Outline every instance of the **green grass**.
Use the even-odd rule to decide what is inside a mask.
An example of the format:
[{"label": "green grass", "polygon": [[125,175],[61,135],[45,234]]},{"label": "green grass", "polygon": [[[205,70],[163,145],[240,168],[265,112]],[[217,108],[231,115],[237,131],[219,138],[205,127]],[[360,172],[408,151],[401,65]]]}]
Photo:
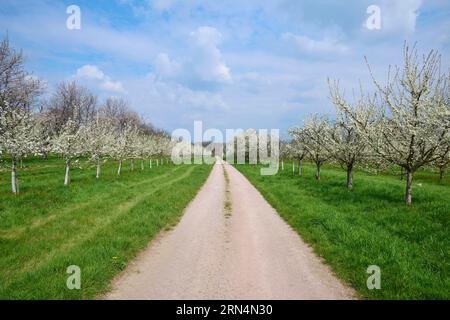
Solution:
[{"label": "green grass", "polygon": [[231,198],[230,185],[230,181],[229,176],[226,170],[224,165],[222,163],[222,167],[225,181],[225,200],[224,205],[225,217],[227,218],[231,217],[232,213],[232,205]]},{"label": "green grass", "polygon": [[[21,193],[18,197],[10,193],[10,174],[7,168],[1,168],[0,174],[0,299],[92,299],[107,291],[110,282],[160,230],[171,227],[177,223],[183,210],[195,195],[209,174],[211,166],[203,165],[188,165],[178,166],[166,164],[150,169],[148,161],[144,172],[140,172],[140,163],[136,163],[136,170],[131,173],[127,162],[121,177],[116,176],[117,162],[110,162],[102,166],[102,178],[95,180],[95,167],[82,162],[84,168],[74,168],[71,173],[71,186],[63,187],[64,163],[59,159],[40,160],[33,159],[25,161],[26,168],[19,170]],[[69,290],[66,286],[67,275],[66,270],[69,265],[78,265],[81,269],[81,290]]]},{"label": "green grass", "polygon": [[[447,177],[442,183],[437,180],[437,175],[428,171],[421,171],[416,174],[413,187],[413,204],[409,207],[403,204],[404,182],[397,177],[380,174],[376,175],[358,171],[354,173],[354,190],[348,191],[345,186],[345,172],[333,166],[324,166],[321,181],[314,181],[314,167],[310,164],[305,164],[302,176],[293,176],[291,166],[274,176],[260,176],[259,166],[245,165],[235,165],[244,174],[280,214],[314,249],[316,253],[324,258],[338,276],[356,289],[362,298],[375,299],[450,299],[450,293],[450,187],[450,181]],[[368,290],[366,284],[368,275],[366,271],[369,265],[378,265],[381,269],[381,290]]]}]

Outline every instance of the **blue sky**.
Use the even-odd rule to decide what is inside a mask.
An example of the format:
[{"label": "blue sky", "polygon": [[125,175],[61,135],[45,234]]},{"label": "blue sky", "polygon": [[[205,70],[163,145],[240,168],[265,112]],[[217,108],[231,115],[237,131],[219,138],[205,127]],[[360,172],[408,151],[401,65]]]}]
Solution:
[{"label": "blue sky", "polygon": [[[144,115],[156,125],[171,131],[177,128],[192,128],[194,120],[202,120],[206,128],[278,128],[284,133],[289,126],[297,124],[308,114],[316,112],[334,112],[328,100],[327,77],[339,79],[348,93],[360,80],[370,91],[370,80],[364,58],[368,58],[378,78],[384,80],[388,65],[401,63],[403,42],[416,43],[421,53],[434,48],[442,53],[443,70],[448,70],[450,63],[450,2],[445,0],[358,0],[336,1],[315,0],[311,1],[286,0],[258,1],[131,0],[73,1],[1,0],[0,11],[0,35],[8,34],[12,45],[22,49],[27,58],[27,68],[37,76],[47,80],[50,93],[59,81],[75,79],[95,92],[101,98],[108,96],[122,96],[129,100],[133,108]],[[81,30],[66,29],[66,8],[73,3],[81,8]],[[365,26],[368,6],[374,4],[381,8],[381,30],[368,30]]]}]

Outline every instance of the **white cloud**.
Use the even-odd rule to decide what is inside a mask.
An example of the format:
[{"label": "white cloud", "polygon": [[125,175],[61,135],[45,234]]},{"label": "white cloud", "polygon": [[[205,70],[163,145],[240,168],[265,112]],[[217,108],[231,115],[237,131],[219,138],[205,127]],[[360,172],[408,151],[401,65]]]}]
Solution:
[{"label": "white cloud", "polygon": [[155,76],[160,80],[173,81],[195,90],[210,90],[212,87],[217,89],[217,85],[223,84],[231,82],[232,78],[230,69],[225,62],[221,52],[218,47],[222,40],[222,35],[217,29],[207,26],[202,26],[191,32],[188,37],[183,39],[179,47],[185,47],[183,54],[178,56],[178,59],[171,58],[168,53],[160,52],[156,57],[153,64]]},{"label": "white cloud", "polygon": [[131,79],[127,83],[127,89],[128,93],[127,97],[133,106],[144,115],[149,117],[155,125],[170,130],[181,127],[187,127],[192,125],[192,120],[209,120],[217,118],[222,119],[230,107],[221,92],[212,92],[205,90],[194,90],[188,87],[173,81],[166,81],[157,77],[155,74],[148,74],[147,76]]},{"label": "white cloud", "polygon": [[321,40],[315,40],[306,36],[300,35],[296,35],[290,32],[282,33],[282,40],[293,42],[298,49],[304,52],[309,53],[343,53],[348,51],[348,47],[340,43],[337,39],[331,38],[325,38]]},{"label": "white cloud", "polygon": [[79,78],[87,78],[91,79],[100,80],[104,79],[105,75],[104,74],[97,66],[91,65],[85,65],[77,70],[76,75]]},{"label": "white cloud", "polygon": [[153,88],[156,95],[164,101],[172,103],[180,108],[186,109],[193,108],[203,110],[213,110],[226,109],[227,105],[220,94],[199,90],[193,90],[177,83],[170,83],[159,80],[150,75],[146,79],[148,86]]},{"label": "white cloud", "polygon": [[85,65],[76,71],[75,77],[82,79],[91,80],[95,81],[101,89],[108,91],[120,93],[124,93],[125,91],[121,82],[119,81],[114,81],[108,76],[104,74],[104,72],[94,65]]},{"label": "white cloud", "polygon": [[181,68],[181,67],[180,63],[170,59],[170,57],[165,53],[160,53],[157,57],[155,63],[155,70],[158,76],[165,78],[170,78],[176,76],[179,72]]},{"label": "white cloud", "polygon": [[117,81],[112,81],[108,79],[100,83],[99,87],[107,91],[118,92],[118,93],[125,92],[125,91],[121,82]]},{"label": "white cloud", "polygon": [[222,42],[222,34],[215,28],[208,26],[201,26],[196,30],[192,32],[191,31],[191,36],[195,39],[198,45],[204,47],[215,47]]},{"label": "white cloud", "polygon": [[207,26],[203,26],[192,32],[191,31],[191,36],[194,41],[196,49],[197,49],[196,64],[194,68],[201,78],[206,81],[225,82],[229,82],[231,79],[231,73],[229,68],[223,60],[222,54],[217,46],[222,42],[222,34],[215,28]]}]

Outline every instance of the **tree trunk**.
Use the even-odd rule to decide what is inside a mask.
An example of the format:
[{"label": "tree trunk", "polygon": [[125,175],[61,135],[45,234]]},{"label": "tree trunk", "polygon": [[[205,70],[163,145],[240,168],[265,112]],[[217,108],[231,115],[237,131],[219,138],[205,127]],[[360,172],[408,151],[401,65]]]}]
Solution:
[{"label": "tree trunk", "polygon": [[159,161],[160,160],[156,159],[156,165],[159,166]]},{"label": "tree trunk", "polygon": [[17,173],[16,166],[17,168],[17,163],[15,159],[13,159],[12,162],[11,179],[11,181],[12,193],[17,194],[18,192],[16,177],[16,171]]},{"label": "tree trunk", "polygon": [[152,159],[150,159],[150,170],[152,167]]},{"label": "tree trunk", "polygon": [[20,166],[22,170],[24,167],[23,163],[23,159],[20,159]]},{"label": "tree trunk", "polygon": [[70,160],[66,160],[66,169],[65,174],[64,185],[67,186],[70,184]]},{"label": "tree trunk", "polygon": [[353,166],[351,165],[347,167],[347,187],[348,189],[352,189],[353,187]]},{"label": "tree trunk", "polygon": [[439,170],[439,180],[442,181],[444,174],[444,167],[440,167]]},{"label": "tree trunk", "polygon": [[301,175],[302,173],[302,169],[301,164],[302,166],[302,161],[300,160],[298,160],[298,175]]},{"label": "tree trunk", "polygon": [[131,171],[134,171],[134,160],[131,160]]},{"label": "tree trunk", "polygon": [[144,171],[144,160],[141,160],[141,171]]},{"label": "tree trunk", "polygon": [[292,173],[294,176],[295,172],[295,164],[293,160],[292,162]]},{"label": "tree trunk", "polygon": [[404,201],[405,199],[405,204],[410,205],[412,201],[412,185],[413,175],[412,171],[408,170],[407,169],[406,178],[406,189],[405,196]]},{"label": "tree trunk", "polygon": [[122,166],[122,162],[120,159],[119,164],[117,175],[119,175],[120,177],[121,173]]},{"label": "tree trunk", "polygon": [[315,174],[316,180],[320,180],[320,171],[321,163],[322,162],[318,161],[316,163],[316,176]]},{"label": "tree trunk", "polygon": [[284,163],[283,159],[281,163],[282,165],[282,171],[284,171]]},{"label": "tree trunk", "polygon": [[96,176],[97,179],[99,179],[100,175],[101,168],[100,167],[100,160],[97,160]]}]

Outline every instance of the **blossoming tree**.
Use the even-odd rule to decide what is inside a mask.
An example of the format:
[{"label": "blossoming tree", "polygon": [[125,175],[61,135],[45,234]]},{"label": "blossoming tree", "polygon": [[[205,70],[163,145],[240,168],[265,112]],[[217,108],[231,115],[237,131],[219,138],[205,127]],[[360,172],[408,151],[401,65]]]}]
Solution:
[{"label": "blossoming tree", "polygon": [[31,111],[21,108],[10,108],[8,103],[5,103],[0,111],[0,141],[1,147],[11,158],[11,191],[14,193],[19,193],[19,185],[17,175],[17,165],[18,161],[30,154],[35,154],[37,151],[37,143],[34,131],[35,122]]},{"label": "blossoming tree", "polygon": [[60,134],[54,138],[53,143],[53,152],[60,155],[65,161],[65,172],[64,185],[66,186],[70,184],[70,168],[73,161],[84,153],[86,144],[82,132],[74,120],[70,119],[62,126]]},{"label": "blossoming tree", "polygon": [[316,165],[316,179],[320,181],[320,171],[322,164],[330,158],[330,154],[327,147],[328,139],[327,137],[330,131],[329,122],[327,117],[314,114],[306,120],[303,127],[296,127],[290,128],[291,135],[303,145],[307,151],[310,157]]},{"label": "blossoming tree", "polygon": [[375,125],[366,128],[358,118],[354,111],[349,108],[344,108],[345,112],[350,116],[364,135],[374,152],[388,163],[402,167],[406,173],[406,188],[404,198],[405,204],[411,204],[413,175],[417,170],[425,165],[432,163],[439,157],[438,151],[450,143],[450,108],[448,96],[449,85],[448,76],[440,74],[440,57],[437,52],[431,51],[420,59],[415,46],[411,49],[405,45],[404,52],[404,64],[402,68],[395,66],[392,77],[390,73],[386,84],[382,84],[376,80],[371,71],[373,81],[377,88],[378,98],[369,100],[372,110],[377,110]]}]

